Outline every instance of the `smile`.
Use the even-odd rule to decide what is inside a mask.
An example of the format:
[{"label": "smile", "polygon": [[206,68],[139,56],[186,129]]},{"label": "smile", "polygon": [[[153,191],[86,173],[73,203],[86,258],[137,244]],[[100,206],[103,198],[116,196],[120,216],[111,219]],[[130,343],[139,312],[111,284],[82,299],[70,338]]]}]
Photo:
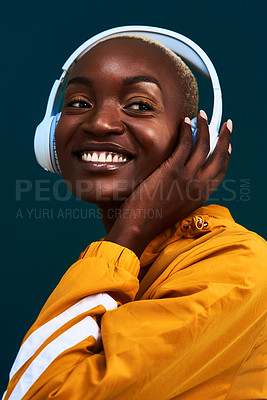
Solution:
[{"label": "smile", "polygon": [[119,153],[100,151],[83,151],[81,155],[81,159],[86,162],[101,163],[124,163],[128,161],[129,161],[129,157],[126,156]]}]

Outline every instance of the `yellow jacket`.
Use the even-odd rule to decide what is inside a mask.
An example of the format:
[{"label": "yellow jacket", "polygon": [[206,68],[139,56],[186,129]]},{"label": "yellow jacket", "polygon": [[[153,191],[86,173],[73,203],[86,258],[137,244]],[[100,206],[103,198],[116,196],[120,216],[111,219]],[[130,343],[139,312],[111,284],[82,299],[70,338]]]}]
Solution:
[{"label": "yellow jacket", "polygon": [[[267,248],[265,240],[235,223],[227,209],[216,205],[211,205],[199,209],[186,219],[155,238],[148,246],[139,260],[132,251],[110,242],[102,241],[92,243],[66,273],[46,303],[36,321],[26,336],[11,371],[10,380],[5,399],[64,400],[110,399],[123,400],[243,400],[267,399],[267,331],[266,327],[267,297]],[[153,263],[140,284],[137,278],[141,262],[141,268]]]}]

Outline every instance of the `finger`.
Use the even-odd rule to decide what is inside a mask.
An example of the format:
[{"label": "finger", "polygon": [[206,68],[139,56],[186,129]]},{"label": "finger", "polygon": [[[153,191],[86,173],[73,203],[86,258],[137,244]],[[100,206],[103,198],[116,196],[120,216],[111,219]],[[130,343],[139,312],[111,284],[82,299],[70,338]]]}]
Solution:
[{"label": "finger", "polygon": [[212,180],[220,171],[224,167],[225,163],[229,157],[229,151],[228,151],[230,143],[232,127],[232,122],[229,120],[223,124],[220,133],[219,138],[214,151],[205,163],[201,169],[199,174],[203,180],[208,181]]},{"label": "finger", "polygon": [[229,164],[230,160],[230,157],[232,149],[231,144],[229,144],[228,153],[227,158],[226,156],[224,164],[216,176],[209,182],[208,187],[209,196],[216,190],[223,181],[225,178]]},{"label": "finger", "polygon": [[210,140],[209,131],[206,113],[202,109],[197,117],[197,137],[195,146],[189,159],[187,162],[187,167],[193,171],[197,171],[204,164],[207,157],[209,153],[210,147]]},{"label": "finger", "polygon": [[174,160],[176,164],[180,165],[184,165],[190,154],[192,150],[193,145],[193,141],[191,123],[190,119],[187,116],[182,123],[181,128],[179,140],[178,144],[171,157],[169,158]]}]

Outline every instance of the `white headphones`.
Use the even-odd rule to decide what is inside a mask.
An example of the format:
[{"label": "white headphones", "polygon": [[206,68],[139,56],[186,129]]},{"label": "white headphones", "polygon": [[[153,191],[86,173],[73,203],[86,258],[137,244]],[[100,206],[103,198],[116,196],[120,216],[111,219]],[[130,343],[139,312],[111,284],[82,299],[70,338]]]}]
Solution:
[{"label": "white headphones", "polygon": [[[44,169],[53,172],[60,173],[60,169],[57,158],[55,144],[55,129],[59,119],[69,72],[74,63],[93,47],[101,41],[110,37],[125,34],[144,36],[154,39],[161,43],[181,57],[188,65],[194,68],[199,72],[207,79],[211,81],[214,95],[213,110],[212,117],[209,125],[210,139],[210,154],[212,153],[217,143],[222,114],[222,95],[218,77],[215,68],[206,53],[196,44],[191,40],[184,36],[175,32],[165,29],[147,26],[123,26],[104,31],[94,36],[81,45],[68,59],[62,67],[63,72],[60,78],[55,81],[49,96],[46,112],[43,120],[36,128],[34,143],[35,154],[38,162]],[[196,139],[196,118],[192,119],[193,137],[194,143]]]}]

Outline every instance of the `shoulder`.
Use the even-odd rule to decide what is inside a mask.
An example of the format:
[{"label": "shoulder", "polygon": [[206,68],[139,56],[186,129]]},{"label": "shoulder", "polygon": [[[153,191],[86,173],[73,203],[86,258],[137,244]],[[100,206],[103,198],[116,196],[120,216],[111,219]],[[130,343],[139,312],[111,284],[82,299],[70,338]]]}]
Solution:
[{"label": "shoulder", "polygon": [[[234,221],[228,209],[215,205],[204,207],[199,209],[188,218],[191,219],[193,225],[197,225],[195,221],[203,221],[199,229],[192,229],[192,233],[181,232],[182,236],[181,241],[191,236],[192,240],[192,252],[197,253],[204,258],[206,258],[212,255],[217,258],[223,259],[225,257],[230,258],[241,266],[245,264],[252,264],[257,261],[258,268],[263,268],[264,271],[267,271],[266,265],[267,253],[267,242],[260,236],[256,233],[249,230]],[[183,227],[184,221],[180,225],[180,230],[183,231]]]},{"label": "shoulder", "polygon": [[[217,214],[209,216],[210,220],[210,231],[203,244],[209,253],[209,255],[214,257],[217,263],[221,259],[220,264],[225,268],[228,266],[235,270],[242,276],[254,276],[255,279],[264,280],[266,285],[267,279],[267,242],[260,236],[256,233],[249,230],[234,221],[228,210],[220,206],[216,206]],[[199,251],[202,246],[196,246],[196,251]],[[208,213],[210,213],[210,209],[208,209]],[[212,209],[214,210],[215,205]]]},{"label": "shoulder", "polygon": [[[152,268],[157,276],[158,288],[168,287],[171,291],[178,287],[190,290],[195,287],[207,287],[213,290],[233,290],[237,296],[251,296],[256,298],[265,294],[267,302],[267,244],[265,240],[255,233],[248,230],[234,221],[227,209],[219,206],[209,206],[199,209],[185,220],[176,225],[176,238],[166,246],[159,255]],[[207,222],[206,228],[198,229],[193,225],[201,220]],[[192,224],[191,229],[183,228],[188,223]],[[160,267],[161,275],[157,274]]]}]

